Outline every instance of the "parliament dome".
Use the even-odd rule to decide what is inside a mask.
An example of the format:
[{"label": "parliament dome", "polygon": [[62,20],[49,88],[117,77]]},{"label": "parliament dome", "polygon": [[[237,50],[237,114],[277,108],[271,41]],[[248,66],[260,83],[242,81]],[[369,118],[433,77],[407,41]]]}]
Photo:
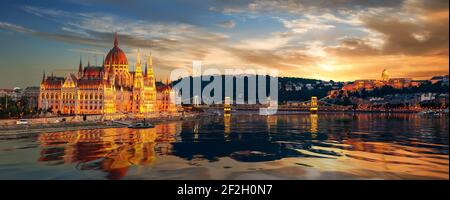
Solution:
[{"label": "parliament dome", "polygon": [[106,66],[113,65],[128,65],[128,61],[126,56],[124,52],[119,48],[118,43],[118,38],[117,33],[115,33],[114,46],[109,52],[105,58],[105,62],[104,62]]}]

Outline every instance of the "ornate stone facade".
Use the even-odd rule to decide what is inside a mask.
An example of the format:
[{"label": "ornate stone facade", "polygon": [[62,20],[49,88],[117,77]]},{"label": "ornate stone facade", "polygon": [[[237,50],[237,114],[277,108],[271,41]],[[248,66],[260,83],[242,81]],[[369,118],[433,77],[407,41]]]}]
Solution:
[{"label": "ornate stone facade", "polygon": [[124,114],[130,113],[141,114],[151,114],[157,112],[177,112],[177,106],[173,105],[169,106],[171,101],[165,101],[170,99],[171,88],[168,84],[163,88],[157,88],[155,85],[155,80],[151,55],[147,56],[145,67],[141,62],[141,57],[139,51],[137,54],[135,72],[130,71],[127,58],[125,54],[119,47],[117,34],[115,34],[114,46],[106,56],[102,66],[92,66],[88,63],[87,67],[83,67],[81,60],[77,74],[70,74],[66,77],[56,77],[52,75],[47,77],[44,73],[40,87],[39,104],[39,108],[62,114],[115,114],[119,113]]}]

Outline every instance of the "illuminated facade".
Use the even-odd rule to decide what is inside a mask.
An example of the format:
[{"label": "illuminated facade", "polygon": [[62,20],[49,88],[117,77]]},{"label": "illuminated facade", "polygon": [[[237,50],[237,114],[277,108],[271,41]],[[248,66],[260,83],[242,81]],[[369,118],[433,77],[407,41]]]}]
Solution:
[{"label": "illuminated facade", "polygon": [[157,94],[156,95],[156,108],[159,112],[166,113],[174,113],[178,111],[178,107],[174,102],[173,104],[172,99],[175,99],[175,93],[167,80],[165,85],[156,87]]},{"label": "illuminated facade", "polygon": [[368,91],[372,90],[376,88],[380,88],[384,86],[388,86],[399,89],[410,87],[415,87],[420,86],[420,82],[413,81],[412,79],[408,78],[390,78],[389,72],[387,70],[383,70],[382,74],[381,75],[381,80],[355,80],[354,83],[345,85],[342,89],[342,90],[347,91],[358,91],[363,89]]},{"label": "illuminated facade", "polygon": [[[66,132],[44,133],[38,136],[37,140],[42,149],[38,161],[49,163],[55,162],[59,163],[76,164],[82,170],[93,170],[88,166],[97,165],[96,170],[100,170],[106,173],[106,179],[122,179],[133,166],[148,166],[153,165],[158,155],[168,155],[172,153],[172,147],[171,143],[177,140],[176,136],[181,132],[181,124],[177,123],[155,124],[155,128],[142,130],[130,129],[125,129],[121,130],[121,134],[117,134],[117,130],[111,129],[87,130],[70,131]],[[63,156],[51,156],[56,153]],[[53,150],[57,147],[57,153]],[[154,150],[158,149],[158,153]]]},{"label": "illuminated facade", "polygon": [[87,67],[83,67],[81,60],[79,65],[77,74],[69,74],[66,78],[52,76],[46,77],[45,72],[40,87],[39,104],[39,108],[61,114],[114,114],[118,113],[123,114],[131,113],[138,114],[151,114],[157,112],[177,112],[177,106],[171,104],[171,88],[168,84],[163,90],[159,90],[162,94],[157,94],[157,89],[155,85],[155,80],[151,55],[147,56],[145,67],[141,62],[141,57],[139,52],[137,52],[136,59],[135,71],[130,71],[127,58],[125,54],[119,47],[117,34],[115,33],[114,46],[105,57],[102,66],[92,66],[88,63]]}]

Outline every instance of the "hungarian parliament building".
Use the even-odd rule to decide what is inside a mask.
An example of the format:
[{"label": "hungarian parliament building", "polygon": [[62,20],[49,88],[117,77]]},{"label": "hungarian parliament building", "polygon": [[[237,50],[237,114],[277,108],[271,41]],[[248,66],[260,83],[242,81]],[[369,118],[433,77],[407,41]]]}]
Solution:
[{"label": "hungarian parliament building", "polygon": [[131,113],[135,114],[176,113],[179,108],[170,100],[175,97],[168,82],[167,82],[156,87],[152,59],[151,55],[146,56],[146,62],[144,67],[141,62],[141,58],[139,52],[137,54],[135,67],[135,71],[130,71],[126,55],[119,47],[117,32],[114,39],[114,46],[105,57],[102,66],[92,66],[88,65],[83,67],[81,59],[77,73],[70,73],[66,77],[46,76],[44,72],[42,81],[40,85],[40,93],[38,103],[39,108],[45,110],[50,110],[54,113],[71,115],[90,114],[115,114],[119,113],[126,114]]}]

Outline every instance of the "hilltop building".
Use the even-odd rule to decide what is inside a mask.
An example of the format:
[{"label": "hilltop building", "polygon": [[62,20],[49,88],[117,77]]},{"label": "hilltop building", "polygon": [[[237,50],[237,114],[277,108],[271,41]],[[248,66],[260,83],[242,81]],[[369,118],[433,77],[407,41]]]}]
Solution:
[{"label": "hilltop building", "polygon": [[385,86],[390,86],[394,88],[400,89],[410,87],[415,87],[420,85],[420,82],[416,81],[414,81],[410,78],[390,78],[389,72],[386,69],[382,71],[381,78],[380,80],[375,80],[371,79],[365,80],[355,80],[353,83],[344,85],[342,89],[342,90],[347,91],[358,91],[363,89],[367,90],[371,90]]}]

